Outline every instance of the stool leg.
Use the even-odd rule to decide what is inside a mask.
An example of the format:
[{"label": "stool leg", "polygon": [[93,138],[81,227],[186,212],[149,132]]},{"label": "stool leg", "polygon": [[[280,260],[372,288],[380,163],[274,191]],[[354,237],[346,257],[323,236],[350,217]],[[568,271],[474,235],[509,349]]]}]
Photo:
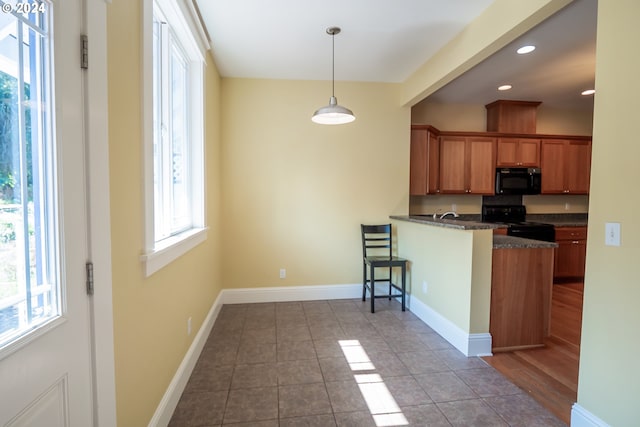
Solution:
[{"label": "stool leg", "polygon": [[402,291],[401,300],[402,310],[404,313],[405,309],[405,291],[406,267],[406,263],[403,263],[401,268],[402,270],[401,275],[402,285]]},{"label": "stool leg", "polygon": [[375,269],[372,262],[370,269],[370,287],[371,309],[371,313],[375,312],[374,304],[375,300]]},{"label": "stool leg", "polygon": [[364,302],[366,298],[366,283],[367,279],[366,274],[366,263],[363,262],[363,290],[362,301]]}]

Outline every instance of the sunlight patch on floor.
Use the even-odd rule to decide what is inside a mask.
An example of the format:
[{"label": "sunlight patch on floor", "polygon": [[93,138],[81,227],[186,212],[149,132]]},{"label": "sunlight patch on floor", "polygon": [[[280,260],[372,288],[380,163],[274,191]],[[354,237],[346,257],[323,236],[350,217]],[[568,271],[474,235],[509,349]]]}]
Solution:
[{"label": "sunlight patch on floor", "polygon": [[[356,374],[354,377],[357,383],[377,426],[379,427],[396,426],[401,426],[409,424],[391,393],[388,389],[382,378],[379,374],[370,373],[368,374]],[[341,340],[339,343],[352,371],[375,370],[375,367],[364,349],[358,340]]]}]

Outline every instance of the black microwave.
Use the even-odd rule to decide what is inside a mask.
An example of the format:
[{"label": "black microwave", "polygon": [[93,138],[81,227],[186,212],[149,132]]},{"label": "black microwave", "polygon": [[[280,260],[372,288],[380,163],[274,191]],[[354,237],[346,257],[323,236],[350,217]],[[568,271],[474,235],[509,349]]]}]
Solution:
[{"label": "black microwave", "polygon": [[497,168],[495,184],[496,195],[523,195],[540,194],[541,190],[541,172],[539,168]]}]

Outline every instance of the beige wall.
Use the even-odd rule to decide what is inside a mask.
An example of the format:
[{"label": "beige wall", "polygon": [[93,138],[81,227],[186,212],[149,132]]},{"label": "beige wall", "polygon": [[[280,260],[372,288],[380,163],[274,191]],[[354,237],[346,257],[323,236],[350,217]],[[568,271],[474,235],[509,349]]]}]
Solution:
[{"label": "beige wall", "polygon": [[[637,362],[640,346],[637,337],[640,326],[640,288],[639,284],[640,236],[640,223],[637,218],[640,207],[637,185],[640,180],[638,132],[637,127],[640,104],[639,93],[640,57],[637,53],[636,43],[640,38],[640,28],[636,20],[640,13],[640,3],[635,0],[600,0],[598,6],[598,24],[596,74],[596,95],[594,113],[594,131],[591,200],[589,215],[590,223],[587,246],[587,259],[578,397],[578,403],[611,426],[636,426],[640,417],[640,373]],[[622,235],[620,247],[605,246],[605,222],[617,222],[621,224]]]},{"label": "beige wall", "polygon": [[[458,327],[462,331],[469,334],[489,333],[489,317],[491,282],[492,230],[459,230],[432,226],[411,222],[395,220],[394,225],[397,231],[397,239],[398,255],[406,258],[411,262],[407,278],[407,290],[411,295],[411,299],[417,299]],[[423,287],[426,283],[427,292]]]},{"label": "beige wall", "polygon": [[[223,254],[224,282],[226,288],[361,283],[361,248],[359,224],[389,222],[388,215],[408,213],[409,109],[397,106],[397,85],[389,84],[336,82],[336,94],[340,104],[352,109],[357,118],[354,123],[338,126],[317,125],[310,120],[314,111],[329,102],[331,86],[328,82],[232,79],[223,79],[223,114],[224,250]],[[278,279],[281,267],[287,270],[287,279]]]},{"label": "beige wall", "polygon": [[[482,132],[486,131],[486,109],[484,105],[472,104],[448,104],[431,102],[427,99],[411,108],[411,124],[429,124],[443,131],[473,131]],[[573,110],[552,108],[541,105],[537,108],[536,132],[542,134],[579,135],[592,135],[593,110]]]},{"label": "beige wall", "polygon": [[198,330],[221,288],[219,235],[220,231],[220,152],[219,121],[220,80],[210,57],[205,73],[206,104],[205,108],[206,126],[207,222],[210,228],[207,241],[147,279],[143,277],[142,265],[139,258],[143,247],[142,140],[140,95],[142,78],[140,65],[141,1],[115,1],[108,6],[108,30],[109,140],[112,235],[113,295],[117,418],[120,426],[144,426],[149,422],[195,335],[187,335],[187,318],[192,317],[192,331]]}]

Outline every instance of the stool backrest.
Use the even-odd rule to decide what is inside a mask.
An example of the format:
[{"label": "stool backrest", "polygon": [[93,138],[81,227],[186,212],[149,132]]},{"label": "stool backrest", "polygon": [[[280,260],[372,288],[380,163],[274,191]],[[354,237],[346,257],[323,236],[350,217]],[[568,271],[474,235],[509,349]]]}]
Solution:
[{"label": "stool backrest", "polygon": [[372,256],[392,256],[392,233],[391,224],[373,225],[367,225],[361,224],[361,231],[363,251],[363,257]]}]

